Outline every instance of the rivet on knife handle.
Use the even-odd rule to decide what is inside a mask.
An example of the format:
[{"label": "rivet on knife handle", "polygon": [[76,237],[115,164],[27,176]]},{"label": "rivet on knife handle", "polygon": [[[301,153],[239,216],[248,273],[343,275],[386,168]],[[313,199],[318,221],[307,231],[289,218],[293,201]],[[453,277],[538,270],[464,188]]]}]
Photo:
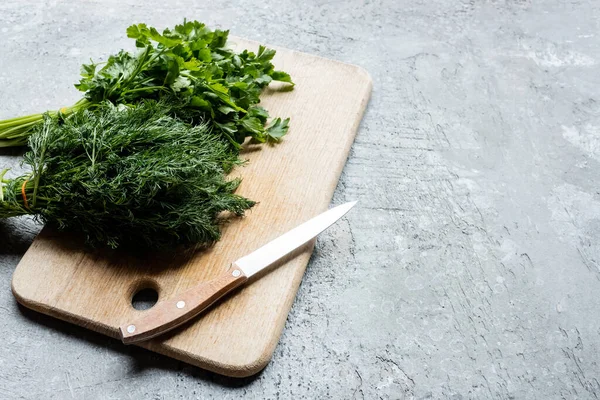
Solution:
[{"label": "rivet on knife handle", "polygon": [[234,267],[224,274],[212,280],[200,284],[168,300],[159,301],[147,314],[138,319],[125,324],[120,327],[120,332],[123,343],[128,344],[146,340],[162,334],[184,323],[200,313],[227,293],[244,283],[248,279],[241,269]]}]

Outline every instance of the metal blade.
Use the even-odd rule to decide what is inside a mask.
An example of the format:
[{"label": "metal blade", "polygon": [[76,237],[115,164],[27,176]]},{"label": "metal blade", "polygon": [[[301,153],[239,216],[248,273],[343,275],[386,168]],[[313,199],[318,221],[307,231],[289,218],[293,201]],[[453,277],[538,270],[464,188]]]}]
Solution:
[{"label": "metal blade", "polygon": [[306,243],[333,224],[348,212],[357,202],[355,201],[340,205],[325,212],[300,225],[277,238],[255,251],[235,261],[234,264],[242,270],[246,276],[250,277],[273,263],[284,256]]}]

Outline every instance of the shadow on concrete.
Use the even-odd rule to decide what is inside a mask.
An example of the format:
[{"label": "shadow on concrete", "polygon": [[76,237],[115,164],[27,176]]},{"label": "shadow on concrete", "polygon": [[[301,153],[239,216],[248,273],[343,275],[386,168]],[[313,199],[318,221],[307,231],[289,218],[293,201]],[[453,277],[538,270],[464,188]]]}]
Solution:
[{"label": "shadow on concrete", "polygon": [[33,223],[28,224],[21,216],[10,220],[0,219],[0,254],[20,255],[22,256],[30,246],[39,230]]},{"label": "shadow on concrete", "polygon": [[34,323],[39,324],[64,336],[65,339],[83,341],[95,346],[102,347],[110,351],[132,359],[135,364],[134,373],[140,373],[147,369],[157,369],[172,372],[182,373],[190,377],[200,380],[214,383],[227,388],[242,388],[252,383],[261,375],[262,371],[252,376],[244,378],[232,378],[217,374],[136,346],[126,346],[117,340],[70,323],[36,312],[18,304],[18,309],[22,316]]}]

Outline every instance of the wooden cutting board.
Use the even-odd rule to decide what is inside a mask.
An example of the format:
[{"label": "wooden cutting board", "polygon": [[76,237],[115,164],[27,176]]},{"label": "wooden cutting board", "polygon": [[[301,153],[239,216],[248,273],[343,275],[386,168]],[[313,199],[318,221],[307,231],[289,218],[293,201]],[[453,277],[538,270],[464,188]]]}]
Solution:
[{"label": "wooden cutting board", "polygon": [[[283,91],[276,83],[265,90],[262,103],[273,116],[291,117],[291,127],[283,142],[275,146],[249,147],[242,154],[250,163],[234,172],[244,178],[238,193],[260,202],[243,218],[234,220],[224,227],[222,240],[210,249],[190,255],[156,257],[108,252],[88,252],[66,236],[44,229],[25,254],[13,276],[12,289],[17,300],[26,307],[117,338],[119,325],[144,313],[131,305],[132,296],[142,288],[155,288],[161,298],[169,298],[197,283],[215,277],[229,267],[230,263],[328,208],[334,191],[371,93],[372,82],[367,72],[359,67],[277,47],[275,68],[289,72],[296,83],[294,91]],[[264,368],[272,356],[314,246],[314,241],[269,271],[254,278],[246,285],[188,324],[141,346],[157,352],[224,375],[239,377],[251,376]],[[232,38],[236,48],[258,49],[258,43]]]}]

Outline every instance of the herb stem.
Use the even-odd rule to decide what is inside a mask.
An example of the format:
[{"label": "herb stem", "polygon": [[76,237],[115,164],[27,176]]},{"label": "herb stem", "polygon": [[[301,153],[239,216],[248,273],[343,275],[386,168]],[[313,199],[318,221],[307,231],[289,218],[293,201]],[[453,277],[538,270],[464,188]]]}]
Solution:
[{"label": "herb stem", "polygon": [[[25,145],[32,129],[42,123],[43,119],[43,114],[33,114],[29,115],[0,121],[0,147],[8,147]],[[70,107],[66,107],[58,111],[51,111],[47,113],[53,116],[56,116],[60,114],[67,116],[82,109],[88,108],[92,106],[92,103],[84,97],[71,106]]]},{"label": "herb stem", "polygon": [[145,87],[142,87],[133,89],[125,90],[121,93],[125,94],[129,93],[140,92],[150,90],[166,90],[168,89],[164,86],[149,86]]}]

